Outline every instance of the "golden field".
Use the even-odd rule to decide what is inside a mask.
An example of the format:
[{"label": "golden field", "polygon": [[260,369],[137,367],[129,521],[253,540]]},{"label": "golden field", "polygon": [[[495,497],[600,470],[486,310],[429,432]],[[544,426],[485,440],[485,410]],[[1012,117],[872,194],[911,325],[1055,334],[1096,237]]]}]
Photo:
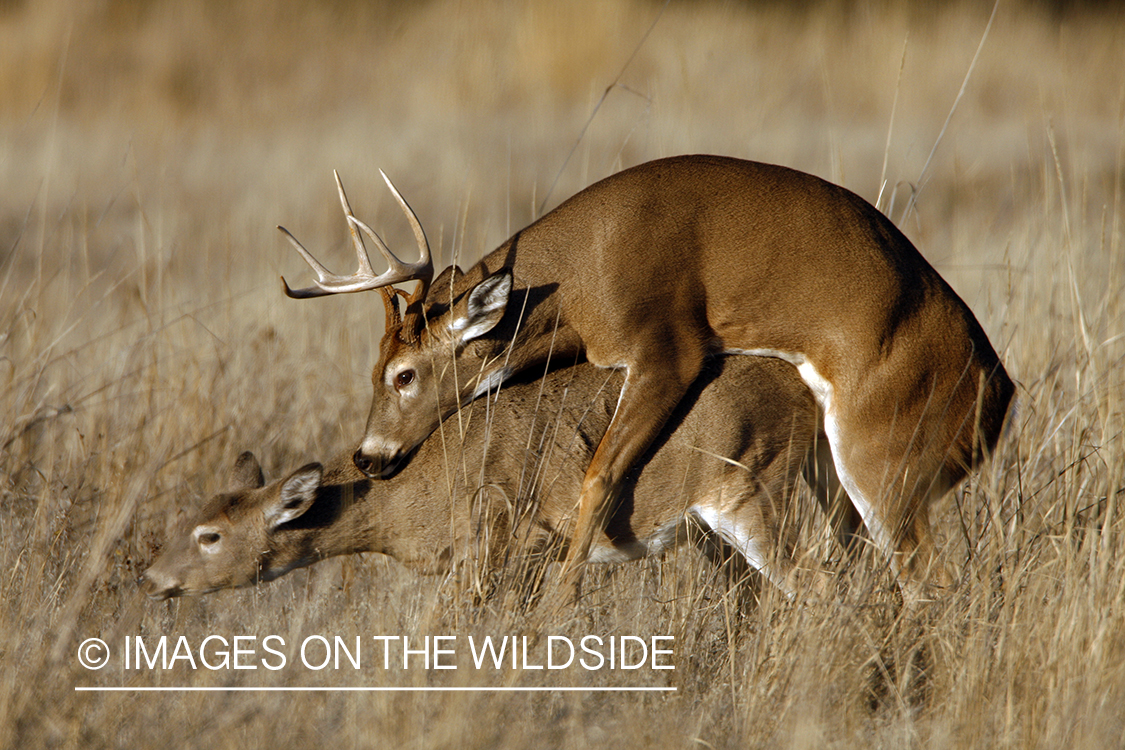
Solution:
[{"label": "golden field", "polygon": [[[70,747],[809,747],[1103,748],[1125,746],[1125,120],[1125,18],[1110,7],[1017,3],[973,4],[669,2],[496,2],[444,0],[416,3],[123,0],[0,1],[0,577],[0,747]],[[125,637],[281,636],[291,645],[310,635],[523,635],[533,630],[527,615],[473,597],[456,577],[423,577],[376,555],[324,562],[263,586],[162,603],[145,600],[133,582],[163,542],[167,523],[221,489],[239,451],[254,449],[271,477],[353,446],[364,429],[383,310],[372,294],[296,303],[283,297],[277,276],[302,284],[309,272],[273,227],[284,223],[336,271],[352,262],[330,172],[339,169],[356,212],[398,248],[413,247],[410,232],[377,173],[385,169],[425,223],[439,263],[468,263],[591,181],[652,158],[699,151],[796,166],[877,200],[973,309],[1019,385],[1020,413],[990,464],[937,508],[945,559],[960,586],[919,613],[900,613],[892,583],[869,551],[843,573],[839,601],[794,605],[772,590],[717,577],[692,550],[595,573],[588,597],[558,634],[675,635],[675,670],[629,674],[531,671],[233,670],[85,670],[76,658],[81,642],[98,636],[117,649]],[[479,685],[675,687],[675,692],[76,692],[75,687],[464,687]],[[831,556],[811,508],[803,540]],[[916,654],[924,653],[924,677],[908,676]]]}]

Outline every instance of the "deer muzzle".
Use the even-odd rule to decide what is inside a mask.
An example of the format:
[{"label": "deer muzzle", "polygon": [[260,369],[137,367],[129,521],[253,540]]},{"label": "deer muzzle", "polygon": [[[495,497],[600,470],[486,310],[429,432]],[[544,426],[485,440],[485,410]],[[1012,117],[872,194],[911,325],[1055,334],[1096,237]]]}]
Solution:
[{"label": "deer muzzle", "polygon": [[137,578],[137,583],[142,592],[151,599],[161,601],[181,595],[183,591],[180,583],[169,576],[162,575],[154,567],[150,567]]},{"label": "deer muzzle", "polygon": [[407,454],[400,451],[388,456],[370,453],[362,446],[353,453],[353,462],[357,469],[366,476],[373,479],[385,479],[394,475],[401,467]]}]

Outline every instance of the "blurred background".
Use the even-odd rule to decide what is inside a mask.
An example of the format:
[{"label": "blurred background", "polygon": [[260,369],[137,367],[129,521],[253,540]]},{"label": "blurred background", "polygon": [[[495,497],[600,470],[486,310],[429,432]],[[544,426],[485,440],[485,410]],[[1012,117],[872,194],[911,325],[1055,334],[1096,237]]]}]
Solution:
[{"label": "blurred background", "polygon": [[[350,2],[343,0],[208,2],[125,0],[27,2],[0,3],[0,179],[3,184],[0,249],[7,253],[32,216],[58,217],[63,208],[88,216],[95,230],[132,225],[139,211],[162,232],[151,251],[192,256],[201,233],[227,223],[234,256],[277,243],[272,224],[291,222],[307,236],[328,221],[337,230],[330,169],[339,168],[364,214],[380,219],[388,198],[377,186],[377,166],[385,169],[412,200],[433,235],[470,227],[468,252],[492,245],[581,187],[622,167],[677,152],[713,152],[787,164],[844,184],[874,202],[883,176],[902,198],[906,186],[927,184],[913,236],[924,244],[930,231],[942,235],[927,249],[936,262],[957,250],[947,233],[955,212],[982,212],[989,225],[1004,221],[1045,161],[1055,171],[1049,138],[1053,131],[1063,169],[1080,170],[1093,190],[1113,185],[1121,129],[1123,30],[1114,4],[1002,2],[968,85],[926,175],[922,171],[962,85],[993,7],[988,2],[654,2],[643,0],[541,2]],[[168,198],[191,200],[192,211],[170,211]],[[279,266],[293,259],[278,251]]]}]

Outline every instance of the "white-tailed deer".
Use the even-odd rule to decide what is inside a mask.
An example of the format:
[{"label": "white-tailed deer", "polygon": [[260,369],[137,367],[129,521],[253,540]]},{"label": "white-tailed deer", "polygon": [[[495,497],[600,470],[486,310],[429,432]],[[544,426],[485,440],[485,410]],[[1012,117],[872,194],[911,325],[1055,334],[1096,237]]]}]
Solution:
[{"label": "white-tailed deer", "polygon": [[[267,581],[332,555],[371,551],[383,553],[424,572],[441,572],[471,555],[476,563],[494,561],[511,550],[530,549],[546,536],[563,534],[590,458],[612,415],[623,378],[583,364],[548,374],[543,382],[521,382],[505,388],[487,417],[483,408],[462,414],[462,439],[452,419],[445,436],[425,441],[398,474],[383,481],[372,480],[355,468],[350,450],[324,465],[310,464],[267,486],[252,453],[238,457],[231,490],[218,495],[167,541],[159,557],[140,579],[143,590],[157,599]],[[722,537],[771,580],[792,593],[805,585],[792,557],[795,523],[789,508],[798,474],[813,468],[817,424],[816,404],[791,367],[778,361],[726,358],[714,362],[692,387],[653,447],[623,484],[620,500],[591,550],[591,561],[616,562],[661,553],[686,539],[693,526]],[[831,477],[823,475],[822,503],[831,495]],[[813,571],[808,585],[816,586],[824,575]]]},{"label": "white-tailed deer", "polygon": [[[397,191],[391,188],[412,224],[422,255],[418,264],[404,265],[352,211],[339,190],[360,265],[355,275],[334,276],[286,233],[318,276],[313,288],[285,291],[294,298],[384,288],[389,323],[373,373],[374,397],[365,437],[354,459],[370,477],[388,476],[453,411],[527,368],[584,354],[593,365],[625,370],[625,383],[611,423],[592,458],[581,487],[565,579],[574,584],[628,470],[650,444],[710,354],[735,353],[778,358],[794,365],[820,405],[836,471],[877,544],[890,558],[909,601],[924,598],[933,558],[928,501],[952,488],[996,444],[1015,388],[973,313],[892,222],[859,196],[819,178],[786,168],[714,156],[683,156],[645,163],[595,183],[515,235],[465,273],[450,268],[431,283],[433,268],[422,226]],[[374,239],[392,267],[380,276],[373,272],[359,231]],[[421,282],[399,320],[396,298],[386,286],[415,278]]]}]

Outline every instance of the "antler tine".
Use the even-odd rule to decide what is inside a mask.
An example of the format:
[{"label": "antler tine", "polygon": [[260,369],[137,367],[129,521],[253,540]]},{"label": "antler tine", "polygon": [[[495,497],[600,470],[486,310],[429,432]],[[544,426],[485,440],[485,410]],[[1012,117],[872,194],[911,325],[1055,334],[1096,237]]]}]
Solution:
[{"label": "antler tine", "polygon": [[380,248],[390,267],[387,273],[394,272],[402,277],[399,281],[404,281],[416,279],[422,280],[430,266],[427,258],[423,258],[417,263],[406,263],[393,254],[377,234],[365,223],[356,217],[352,217],[348,220],[370,237]]},{"label": "antler tine", "polygon": [[406,216],[414,233],[420,252],[420,260],[411,266],[415,269],[415,277],[421,281],[421,285],[411,298],[416,299],[424,299],[427,290],[434,271],[428,241],[421,223],[412,209],[393,184],[387,175],[380,169],[380,173],[392,193]]},{"label": "antler tine", "polygon": [[[354,216],[337,172],[333,170],[340,199],[348,224],[358,262],[357,270],[349,276],[335,275],[322,264],[284,227],[278,227],[316,274],[315,286],[301,289],[291,289],[282,277],[285,294],[292,298],[307,298],[334,294],[366,291],[416,279],[422,283],[414,297],[423,297],[433,274],[433,268],[428,245],[424,232],[416,217],[394,187],[387,181],[400,205],[405,210],[423,255],[417,263],[404,263],[394,255],[378,235],[366,224]],[[361,236],[360,231],[368,235],[376,244],[390,266],[388,270],[379,276],[375,274]]]},{"label": "antler tine", "polygon": [[291,289],[283,277],[281,277],[285,293],[288,297],[297,299],[314,297],[327,295],[333,293],[319,288],[319,283],[330,279],[334,276],[313,256],[302,245],[285,227],[278,225],[277,227],[285,236],[306,262],[316,273],[318,277],[318,286],[299,289]]},{"label": "antler tine", "polygon": [[351,220],[355,218],[351,208],[337,170],[333,169],[333,173],[342,207],[347,219],[348,227],[358,259],[358,268],[357,273],[363,273],[374,278],[374,271],[360,234]]}]

